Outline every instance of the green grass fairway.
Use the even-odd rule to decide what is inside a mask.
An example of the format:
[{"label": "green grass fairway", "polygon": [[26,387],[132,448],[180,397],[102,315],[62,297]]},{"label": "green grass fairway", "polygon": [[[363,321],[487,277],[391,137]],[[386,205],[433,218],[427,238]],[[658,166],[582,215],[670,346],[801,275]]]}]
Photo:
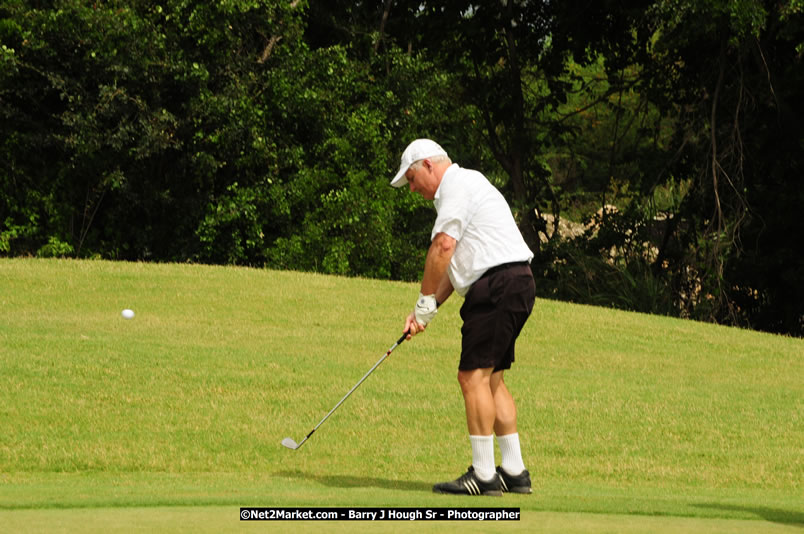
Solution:
[{"label": "green grass fairway", "polygon": [[[459,297],[447,301],[426,333],[400,345],[299,451],[280,446],[284,436],[300,441],[396,340],[419,289],[411,284],[229,267],[0,258],[0,531],[19,532],[184,532],[321,530],[440,531],[453,526],[472,532],[801,532],[804,522],[804,346],[802,340],[692,322],[540,300],[518,343],[517,360],[506,380],[518,403],[523,452],[534,482],[534,495],[479,499],[433,495],[431,484],[459,476],[472,461],[456,374],[460,340]],[[520,507],[521,522],[246,523],[238,520],[238,507]],[[131,321],[120,317],[124,307],[137,312]]]}]

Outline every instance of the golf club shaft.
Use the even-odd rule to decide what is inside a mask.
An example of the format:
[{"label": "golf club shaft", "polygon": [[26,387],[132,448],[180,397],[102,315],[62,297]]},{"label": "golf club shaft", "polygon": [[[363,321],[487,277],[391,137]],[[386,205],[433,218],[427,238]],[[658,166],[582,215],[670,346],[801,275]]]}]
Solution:
[{"label": "golf club shaft", "polygon": [[407,330],[388,350],[374,365],[330,411],[324,417],[304,439],[301,443],[307,440],[337,409],[366,379],[392,352],[395,348],[405,340],[409,332]]}]

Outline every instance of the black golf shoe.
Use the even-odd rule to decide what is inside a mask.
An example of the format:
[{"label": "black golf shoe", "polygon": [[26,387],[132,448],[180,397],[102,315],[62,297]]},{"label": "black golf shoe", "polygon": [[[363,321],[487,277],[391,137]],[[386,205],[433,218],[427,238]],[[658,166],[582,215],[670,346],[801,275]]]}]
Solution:
[{"label": "black golf shoe", "polygon": [[436,493],[448,494],[471,495],[502,496],[502,488],[500,479],[497,475],[490,481],[485,482],[479,479],[475,473],[474,468],[470,466],[467,472],[459,478],[453,481],[441,483],[434,485],[433,490]]},{"label": "black golf shoe", "polygon": [[510,475],[498,465],[497,469],[498,477],[501,483],[502,491],[506,492],[522,494],[531,494],[532,492],[530,476],[528,471],[524,470],[520,475],[514,476]]}]

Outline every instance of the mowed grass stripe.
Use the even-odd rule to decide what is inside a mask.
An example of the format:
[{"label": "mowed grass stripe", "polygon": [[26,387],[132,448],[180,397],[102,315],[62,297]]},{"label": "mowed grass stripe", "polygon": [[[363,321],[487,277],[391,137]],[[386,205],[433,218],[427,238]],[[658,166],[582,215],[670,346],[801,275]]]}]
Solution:
[{"label": "mowed grass stripe", "polygon": [[[460,341],[459,297],[448,302],[425,334],[402,344],[298,452],[278,445],[285,435],[300,441],[399,336],[403,319],[417,293],[416,285],[244,268],[57,260],[0,259],[0,420],[0,508],[211,504],[432,505],[431,483],[457,477],[471,461],[460,394],[455,378]],[[540,300],[518,344],[517,362],[506,378],[518,401],[525,457],[534,479],[535,496],[503,498],[527,510],[678,515],[750,519],[771,517],[786,523],[802,520],[804,373],[802,340],[678,320]],[[138,314],[130,322],[119,317],[124,307]]]},{"label": "mowed grass stripe", "polygon": [[171,507],[0,511],[0,519],[11,531],[21,533],[65,533],[69,532],[98,533],[158,532],[167,534],[178,533],[233,532],[311,532],[350,533],[358,529],[362,532],[383,533],[411,532],[424,533],[460,532],[477,533],[489,532],[559,534],[616,533],[621,534],[638,533],[667,534],[704,532],[710,534],[754,534],[758,533],[779,534],[801,532],[799,527],[757,520],[743,520],[657,517],[545,512],[532,512],[523,514],[521,520],[494,523],[486,521],[447,521],[413,522],[397,521],[375,522],[326,521],[239,522],[239,507],[210,506],[206,507]]}]

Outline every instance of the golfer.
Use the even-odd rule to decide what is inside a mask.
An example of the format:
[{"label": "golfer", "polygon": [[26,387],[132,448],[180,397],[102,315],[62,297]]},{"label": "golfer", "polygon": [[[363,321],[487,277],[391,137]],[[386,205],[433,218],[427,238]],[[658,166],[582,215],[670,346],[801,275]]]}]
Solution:
[{"label": "golfer", "polygon": [[[437,312],[437,308],[455,291],[465,299],[460,311],[463,320],[461,353],[458,378],[464,400],[467,424],[472,450],[472,465],[465,474],[453,481],[436,484],[433,489],[437,493],[499,496],[504,492],[531,493],[531,481],[522,459],[514,400],[505,384],[503,376],[514,360],[515,341],[532,310],[535,298],[535,286],[529,263],[533,256],[518,230],[508,204],[498,190],[479,172],[462,168],[452,162],[441,146],[429,139],[416,139],[404,150],[398,172],[391,182],[394,187],[409,185],[410,190],[434,202],[437,214],[426,259],[420,294],[413,311],[404,321],[408,339],[424,331]],[[494,434],[501,449],[501,465],[495,469]]]}]

